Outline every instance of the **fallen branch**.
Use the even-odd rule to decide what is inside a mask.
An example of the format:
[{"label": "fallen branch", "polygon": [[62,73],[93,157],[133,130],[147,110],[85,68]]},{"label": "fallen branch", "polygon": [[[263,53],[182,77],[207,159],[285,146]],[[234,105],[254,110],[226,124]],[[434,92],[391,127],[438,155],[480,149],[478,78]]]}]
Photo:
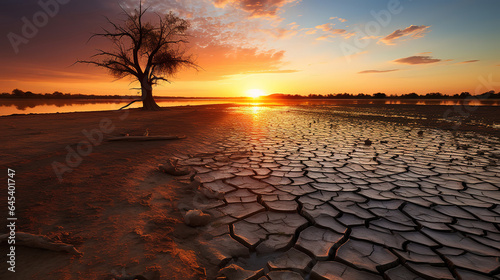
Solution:
[{"label": "fallen branch", "polygon": [[185,136],[126,136],[122,137],[117,137],[108,139],[107,141],[128,141],[132,142],[143,141],[154,141],[173,140],[183,139],[187,137]]},{"label": "fallen branch", "polygon": [[[80,256],[84,254],[79,251],[72,245],[64,243],[60,243],[54,242],[49,238],[45,236],[39,235],[35,235],[27,233],[21,232],[16,232],[16,244],[25,246],[35,248],[45,249],[53,251],[63,251]],[[9,235],[8,234],[0,235],[0,242],[3,242],[7,240]]]}]

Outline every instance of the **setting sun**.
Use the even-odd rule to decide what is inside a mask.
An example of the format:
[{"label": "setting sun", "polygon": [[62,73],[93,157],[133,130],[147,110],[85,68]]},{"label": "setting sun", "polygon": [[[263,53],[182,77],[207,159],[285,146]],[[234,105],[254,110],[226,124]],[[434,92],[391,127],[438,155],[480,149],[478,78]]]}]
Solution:
[{"label": "setting sun", "polygon": [[254,98],[258,98],[266,94],[265,93],[263,90],[257,89],[251,89],[247,91],[247,96],[250,97]]}]

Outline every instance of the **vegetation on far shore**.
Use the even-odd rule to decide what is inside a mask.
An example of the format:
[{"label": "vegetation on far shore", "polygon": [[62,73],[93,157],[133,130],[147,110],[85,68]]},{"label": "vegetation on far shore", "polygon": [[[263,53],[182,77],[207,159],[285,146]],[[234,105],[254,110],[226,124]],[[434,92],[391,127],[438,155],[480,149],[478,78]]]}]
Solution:
[{"label": "vegetation on far shore", "polygon": [[[420,95],[415,93],[411,93],[398,95],[388,95],[384,93],[377,93],[370,95],[361,93],[357,94],[344,93],[330,94],[325,95],[319,94],[300,95],[282,94],[273,94],[266,96],[262,96],[263,99],[383,99],[387,98],[392,99],[465,99],[469,98],[486,99],[500,99],[500,92],[489,91],[478,95],[473,95],[468,92],[463,92],[459,94],[450,95],[446,95],[438,92],[434,93],[429,93]],[[76,94],[64,93],[56,91],[52,93],[34,93],[30,91],[23,91],[19,89],[15,89],[10,93],[1,93],[0,98],[25,99],[123,99],[130,98],[130,96],[112,95],[94,95]],[[222,97],[173,97],[157,96],[156,99],[231,99],[246,98],[244,97],[236,97],[232,98]]]},{"label": "vegetation on far shore", "polygon": [[[50,93],[34,93],[30,91],[25,91],[18,89],[14,89],[10,94],[5,92],[0,94],[0,98],[11,99],[103,99],[101,100],[109,99],[113,99],[120,100],[129,99],[136,96],[114,95],[97,95],[93,94],[89,95],[85,94],[78,94],[64,93],[57,91]],[[220,99],[229,99],[231,98],[213,97],[183,97],[161,96],[155,96],[155,99]]]}]

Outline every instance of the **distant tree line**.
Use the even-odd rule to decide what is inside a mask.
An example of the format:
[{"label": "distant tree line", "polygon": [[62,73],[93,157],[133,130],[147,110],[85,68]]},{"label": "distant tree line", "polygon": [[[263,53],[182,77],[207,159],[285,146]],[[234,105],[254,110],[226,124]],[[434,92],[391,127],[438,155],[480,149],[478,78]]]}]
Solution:
[{"label": "distant tree line", "polygon": [[283,94],[279,93],[266,96],[266,98],[275,99],[386,99],[384,98],[393,99],[465,99],[474,97],[480,99],[500,99],[500,92],[495,93],[495,91],[490,91],[477,95],[473,95],[468,92],[463,92],[459,94],[450,95],[446,95],[438,92],[430,93],[420,95],[415,93],[411,93],[398,95],[388,95],[384,93],[379,92],[371,95],[362,93],[356,94],[345,93],[329,94],[324,95],[320,94],[299,95]]},{"label": "distant tree line", "polygon": [[[10,93],[1,93],[0,98],[25,99],[130,99],[130,96],[116,95],[93,95],[64,93],[57,91],[50,93],[34,93],[30,91],[24,91],[19,89],[15,89]],[[184,97],[163,97],[161,96],[157,99],[166,99],[173,98],[178,99]]]},{"label": "distant tree line", "polygon": [[0,98],[14,98],[45,99],[114,99],[123,98],[123,96],[115,95],[92,95],[76,94],[64,93],[57,91],[50,93],[34,93],[30,91],[24,91],[19,89],[15,89],[10,93],[4,93],[0,94]]}]

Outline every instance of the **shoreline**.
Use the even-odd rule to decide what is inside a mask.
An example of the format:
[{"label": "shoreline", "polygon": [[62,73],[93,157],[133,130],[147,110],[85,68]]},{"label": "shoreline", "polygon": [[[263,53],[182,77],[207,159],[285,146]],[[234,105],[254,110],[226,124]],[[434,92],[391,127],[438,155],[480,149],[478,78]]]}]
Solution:
[{"label": "shoreline", "polygon": [[[500,138],[500,116],[495,112],[500,106],[490,106],[484,105],[480,106],[430,105],[392,104],[347,104],[330,106],[327,104],[325,108],[328,108],[340,116],[360,118],[406,124],[413,123],[430,128],[436,128],[450,131],[465,132],[469,131],[483,133]],[[278,103],[269,101],[258,103],[223,103],[186,105],[162,107],[162,111],[166,111],[176,109],[194,109],[198,108],[203,109],[208,106],[237,107],[246,106],[261,107],[284,106],[301,108],[305,106],[311,106],[316,109],[326,104],[317,104],[311,105],[294,102],[290,103]],[[0,115],[0,120],[8,120],[8,118],[34,116],[71,116],[71,114],[90,114],[111,113],[115,114],[126,111],[114,110],[108,110],[44,113],[35,113]],[[454,118],[459,119],[461,113],[464,114],[462,123],[457,126]],[[451,119],[448,121],[442,118],[448,111],[451,112]],[[130,112],[145,112],[138,108],[129,108]],[[334,110],[339,108],[344,108],[347,110]]]}]

